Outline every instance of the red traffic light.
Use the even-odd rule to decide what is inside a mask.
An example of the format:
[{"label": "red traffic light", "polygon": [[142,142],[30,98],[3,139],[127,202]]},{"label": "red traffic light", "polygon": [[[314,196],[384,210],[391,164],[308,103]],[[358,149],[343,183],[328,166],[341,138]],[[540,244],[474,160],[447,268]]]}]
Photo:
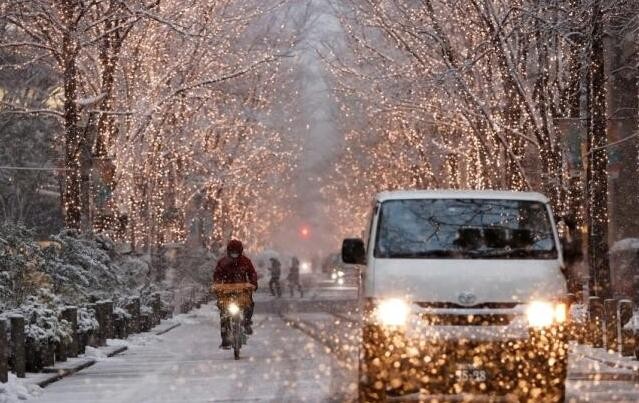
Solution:
[{"label": "red traffic light", "polygon": [[300,229],[300,234],[301,238],[305,239],[309,239],[310,237],[311,232],[309,227],[307,226],[302,226]]}]

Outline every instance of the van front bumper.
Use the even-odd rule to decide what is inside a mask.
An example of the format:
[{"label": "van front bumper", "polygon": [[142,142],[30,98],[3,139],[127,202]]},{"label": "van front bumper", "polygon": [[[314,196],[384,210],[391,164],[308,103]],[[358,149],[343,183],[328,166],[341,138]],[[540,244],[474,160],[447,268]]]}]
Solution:
[{"label": "van front bumper", "polygon": [[363,345],[360,358],[360,376],[365,377],[364,381],[382,384],[389,394],[413,393],[419,391],[436,394],[479,393],[494,393],[505,394],[518,389],[543,388],[550,378],[563,382],[566,376],[567,340],[563,327],[557,326],[541,330],[532,329],[521,326],[426,326],[420,329],[402,330],[382,328],[378,325],[366,324],[363,329]]}]

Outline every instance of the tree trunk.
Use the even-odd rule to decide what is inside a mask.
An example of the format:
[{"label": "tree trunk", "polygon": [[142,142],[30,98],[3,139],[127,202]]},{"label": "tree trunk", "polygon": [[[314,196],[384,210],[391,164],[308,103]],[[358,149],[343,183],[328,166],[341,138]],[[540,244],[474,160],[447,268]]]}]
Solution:
[{"label": "tree trunk", "polygon": [[61,1],[65,27],[62,40],[63,56],[64,106],[65,175],[63,199],[65,225],[70,228],[79,228],[81,220],[81,171],[80,151],[82,142],[81,133],[78,127],[77,84],[77,72],[76,59],[78,50],[75,36],[76,27],[75,14],[77,3],[71,0]]},{"label": "tree trunk", "polygon": [[606,98],[604,62],[603,23],[603,14],[601,0],[596,0],[593,4],[592,18],[591,25],[592,29],[591,68],[592,72],[591,91],[591,124],[589,128],[589,145],[590,157],[589,161],[590,175],[588,187],[589,191],[589,256],[592,273],[592,291],[595,295],[603,297],[611,297],[610,278],[608,235],[608,186],[607,163]]}]

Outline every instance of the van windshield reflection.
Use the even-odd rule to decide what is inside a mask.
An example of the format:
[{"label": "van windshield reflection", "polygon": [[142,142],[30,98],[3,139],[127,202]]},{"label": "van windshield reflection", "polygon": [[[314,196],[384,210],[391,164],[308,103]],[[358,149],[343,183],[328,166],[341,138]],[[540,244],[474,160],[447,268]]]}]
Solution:
[{"label": "van windshield reflection", "polygon": [[548,211],[544,203],[532,201],[479,199],[411,199],[407,200],[389,200],[382,204],[379,216],[375,249],[375,258],[444,258],[459,259],[470,258],[493,259],[557,259],[557,250]]}]

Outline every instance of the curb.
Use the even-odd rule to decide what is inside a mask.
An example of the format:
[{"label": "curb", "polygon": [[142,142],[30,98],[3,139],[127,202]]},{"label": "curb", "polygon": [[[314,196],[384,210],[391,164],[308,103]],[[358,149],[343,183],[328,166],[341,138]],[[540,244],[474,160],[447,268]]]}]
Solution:
[{"label": "curb", "polygon": [[637,371],[637,366],[633,366],[629,364],[624,363],[593,356],[592,355],[584,354],[584,357],[611,367],[620,369],[624,369],[633,371]]},{"label": "curb", "polygon": [[[65,367],[64,365],[69,363],[68,361],[65,363],[61,363],[61,368],[49,367],[44,368],[39,374],[45,375],[50,374],[51,376],[44,377],[44,378],[34,382],[34,384],[42,388],[78,372],[95,364],[97,360],[90,358],[75,358],[78,362]],[[112,357],[121,353],[127,350],[128,346],[103,346],[102,350],[108,349],[111,350],[105,353],[106,357]]]},{"label": "curb", "polygon": [[[587,345],[576,345],[569,347],[569,351],[580,355],[585,358],[592,360],[613,368],[629,370],[635,372],[639,372],[639,363],[635,360],[624,360],[624,358],[619,355],[618,356],[613,353],[606,352],[606,350],[599,348],[596,349]],[[579,349],[579,346],[584,346],[588,348]],[[601,354],[595,354],[598,350]],[[587,349],[593,349],[590,351]],[[631,357],[624,357],[629,358]]]},{"label": "curb", "polygon": [[290,318],[280,313],[280,318],[289,326],[305,334],[326,348],[327,348],[329,353],[334,355],[340,362],[346,364],[350,359],[349,354],[341,349],[333,343],[331,343],[330,339],[317,334],[318,330],[316,326],[303,320]]},{"label": "curb", "polygon": [[606,373],[600,373],[596,374],[590,373],[583,373],[579,372],[577,373],[573,373],[568,376],[567,380],[574,381],[608,381],[631,382],[637,382],[639,379],[639,375],[632,373],[620,373],[616,374]]},{"label": "curb", "polygon": [[44,388],[52,383],[56,382],[81,370],[89,367],[95,364],[96,360],[92,359],[88,359],[84,361],[73,367],[68,368],[56,369],[52,367],[46,368],[41,372],[45,374],[50,373],[53,375],[34,383],[39,387]]},{"label": "curb", "polygon": [[108,353],[107,352],[107,357],[112,357],[121,353],[127,350],[129,348],[126,346],[118,346],[118,347],[114,349],[114,350]]},{"label": "curb", "polygon": [[[98,362],[98,361],[92,358],[73,358],[69,360],[76,360],[80,361],[67,367],[62,366],[66,363],[61,363],[61,368],[50,367],[44,368],[41,373],[32,374],[38,377],[47,376],[42,379],[31,382],[27,378],[27,382],[38,386],[44,388],[51,384],[76,373],[82,370],[92,366]],[[106,357],[113,357],[128,350],[128,346],[105,346],[100,349],[109,349],[110,351],[106,352]],[[180,326],[182,323],[176,323],[152,333],[156,335],[162,335]]]},{"label": "curb", "polygon": [[182,325],[178,322],[164,329],[162,329],[156,332],[153,333],[156,335],[162,335]]}]

